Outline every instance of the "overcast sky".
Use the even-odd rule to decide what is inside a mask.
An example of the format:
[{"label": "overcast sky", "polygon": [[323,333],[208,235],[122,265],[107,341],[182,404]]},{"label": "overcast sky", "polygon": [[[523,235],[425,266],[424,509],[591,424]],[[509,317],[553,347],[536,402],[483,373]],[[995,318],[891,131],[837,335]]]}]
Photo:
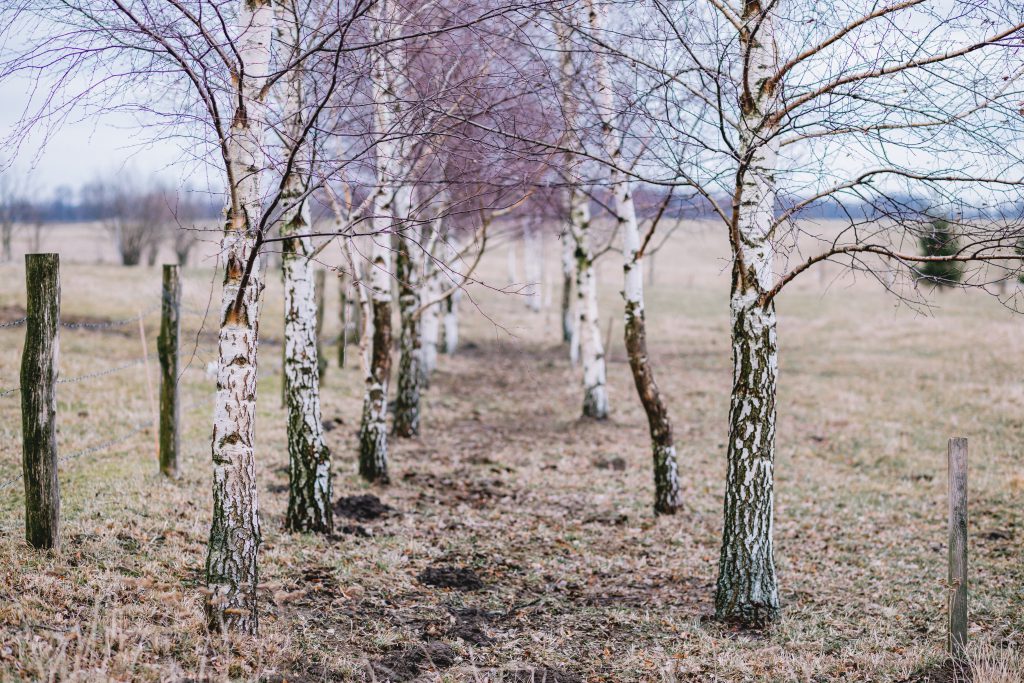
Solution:
[{"label": "overcast sky", "polygon": [[[17,153],[14,169],[17,174],[30,173],[31,187],[47,198],[57,186],[66,185],[76,188],[100,174],[112,173],[124,169],[137,174],[154,173],[163,180],[175,183],[179,174],[169,169],[180,158],[180,150],[174,142],[153,142],[142,138],[136,117],[123,113],[110,113],[85,120],[71,121],[57,131],[52,131],[43,145],[44,134],[36,134],[24,141]],[[28,102],[27,81],[20,79],[0,80],[0,139],[7,139]],[[7,161],[11,155],[11,150],[0,150],[0,157]]]}]

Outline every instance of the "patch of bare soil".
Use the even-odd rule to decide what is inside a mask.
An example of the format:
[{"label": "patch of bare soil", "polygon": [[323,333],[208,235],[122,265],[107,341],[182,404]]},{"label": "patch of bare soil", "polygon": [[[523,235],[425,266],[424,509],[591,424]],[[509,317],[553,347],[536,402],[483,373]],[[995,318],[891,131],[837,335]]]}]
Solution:
[{"label": "patch of bare soil", "polygon": [[451,646],[439,641],[430,641],[423,643],[417,643],[401,647],[372,664],[373,673],[378,680],[397,683],[416,679],[422,674],[429,671],[439,671],[450,667],[457,661],[457,655]]},{"label": "patch of bare soil", "polygon": [[484,589],[484,583],[472,569],[462,567],[444,566],[436,566],[427,568],[418,574],[417,579],[422,583],[429,586],[444,588],[450,588],[463,591],[474,591]]},{"label": "patch of bare soil", "polygon": [[914,672],[911,676],[900,683],[971,683],[974,678],[969,667],[955,662],[951,658],[942,662],[926,666]]},{"label": "patch of bare soil", "polygon": [[348,518],[363,521],[376,520],[394,511],[392,507],[385,504],[375,495],[370,494],[342,497],[334,503],[334,516]]}]

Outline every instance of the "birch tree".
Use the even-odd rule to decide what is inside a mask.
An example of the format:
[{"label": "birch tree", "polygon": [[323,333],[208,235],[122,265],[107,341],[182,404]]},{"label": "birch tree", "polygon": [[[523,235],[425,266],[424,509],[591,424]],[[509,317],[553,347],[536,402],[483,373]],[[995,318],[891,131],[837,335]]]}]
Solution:
[{"label": "birch tree", "polygon": [[[403,112],[400,90],[405,73],[403,46],[385,44],[372,49],[371,80],[374,133],[377,139],[376,150],[377,187],[373,195],[372,212],[373,235],[370,256],[370,298],[372,305],[373,338],[363,404],[363,413],[360,431],[360,473],[366,480],[385,484],[389,482],[387,448],[388,387],[391,373],[392,305],[392,235],[401,230],[395,226],[411,214],[412,189],[406,185],[406,170],[400,166],[404,160],[398,125]],[[383,42],[398,10],[390,0],[384,0],[376,5],[371,16],[374,43]]]},{"label": "birch tree", "polygon": [[[577,320],[574,335],[577,340],[583,369],[583,415],[598,420],[607,419],[609,411],[604,350],[600,328],[597,295],[597,277],[591,227],[590,198],[582,186],[583,180],[578,155],[573,151],[575,144],[570,142],[565,157],[565,169],[569,190],[569,231],[574,243],[576,306]],[[568,41],[569,28],[559,23],[556,28],[559,35],[561,67],[560,89],[562,106],[567,127],[571,130],[578,125],[577,95],[573,87],[576,74]]]},{"label": "birch tree", "polygon": [[[992,265],[1010,263],[1010,249],[1021,228],[1004,208],[1021,200],[1019,127],[1004,125],[1021,95],[1020,71],[1007,49],[1024,31],[1024,9],[994,0],[958,7],[920,0],[881,5],[867,2],[822,7],[810,2],[760,3],[756,1],[670,4],[654,0],[628,32],[638,40],[629,48],[592,36],[593,42],[645,75],[643,83],[661,83],[656,96],[646,100],[650,163],[630,173],[659,184],[686,188],[721,222],[730,240],[732,263],[730,302],[733,379],[729,416],[723,534],[715,603],[719,619],[757,626],[775,620],[781,612],[773,537],[778,339],[775,300],[782,290],[802,273],[825,261],[839,261],[895,290],[892,270],[913,273],[913,264],[927,259],[908,249],[935,210],[967,217],[957,225],[962,244],[956,254],[936,258],[977,263],[973,284],[983,285]],[[814,223],[813,209],[830,206],[844,222],[828,232]],[[932,209],[923,211],[914,196],[931,196]],[[896,291],[908,301],[920,300],[919,290]]]},{"label": "birch tree", "polygon": [[[284,378],[286,402],[289,467],[289,496],[285,527],[293,531],[328,533],[332,532],[331,459],[325,442],[321,413],[319,381],[318,315],[312,264],[313,246],[309,233],[312,222],[308,198],[312,159],[304,140],[307,123],[306,74],[301,69],[292,69],[280,82],[281,96],[281,134],[285,139],[285,148],[293,151],[293,160],[286,167],[282,181],[280,228],[284,290]],[[308,12],[301,14],[296,0],[285,0],[279,6],[280,18],[277,25],[278,41],[290,62],[305,49],[302,19]]]},{"label": "birch tree", "polygon": [[[594,54],[594,72],[596,80],[596,96],[595,109],[599,122],[604,151],[607,159],[608,182],[612,195],[611,209],[621,234],[624,278],[623,297],[625,302],[624,319],[625,344],[636,389],[647,416],[652,446],[655,493],[654,511],[659,514],[673,514],[680,505],[680,488],[672,423],[667,406],[655,381],[653,368],[647,350],[643,276],[643,249],[650,240],[650,234],[642,244],[630,179],[620,170],[623,166],[622,140],[616,133],[615,115],[617,110],[610,69],[605,56],[599,49]],[[595,36],[603,35],[606,10],[593,0],[587,0],[590,31]]]}]

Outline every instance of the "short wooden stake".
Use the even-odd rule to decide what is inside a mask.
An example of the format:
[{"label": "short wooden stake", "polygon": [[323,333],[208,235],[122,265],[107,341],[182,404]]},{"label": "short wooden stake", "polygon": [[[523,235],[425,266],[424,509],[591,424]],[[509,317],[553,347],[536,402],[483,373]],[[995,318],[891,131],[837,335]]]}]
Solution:
[{"label": "short wooden stake", "polygon": [[56,383],[58,374],[60,305],[59,254],[26,254],[27,314],[26,332],[20,373],[22,414],[26,541],[35,548],[59,548],[60,501],[56,428]]},{"label": "short wooden stake", "polygon": [[169,477],[176,477],[178,473],[179,433],[179,410],[178,391],[181,285],[178,265],[163,265],[163,271],[161,331],[158,338],[158,350],[161,369],[159,441],[159,466],[162,473]]},{"label": "short wooden stake", "polygon": [[948,446],[949,547],[948,599],[948,649],[950,657],[957,663],[966,662],[966,649],[968,629],[967,527],[968,479],[968,443],[966,438],[958,437],[949,439]]}]

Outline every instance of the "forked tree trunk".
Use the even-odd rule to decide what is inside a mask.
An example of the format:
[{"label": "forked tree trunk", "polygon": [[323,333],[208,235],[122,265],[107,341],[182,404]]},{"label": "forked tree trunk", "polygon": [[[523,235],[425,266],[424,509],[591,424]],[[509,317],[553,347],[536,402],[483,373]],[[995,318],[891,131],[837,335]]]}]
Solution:
[{"label": "forked tree trunk", "polygon": [[394,421],[394,432],[399,437],[410,438],[418,435],[420,422],[421,340],[419,309],[420,305],[420,279],[421,265],[419,261],[421,250],[412,237],[401,234],[398,238],[397,273],[400,289],[399,303],[401,327],[399,341],[399,369]]},{"label": "forked tree trunk", "polygon": [[564,343],[570,344],[573,342],[575,319],[572,305],[573,301],[573,282],[575,278],[575,260],[574,256],[575,246],[571,234],[566,233],[561,236],[562,245],[561,262],[562,281],[561,302],[562,338]]},{"label": "forked tree trunk", "polygon": [[[323,288],[322,272],[315,273],[312,265],[311,212],[305,197],[308,182],[309,160],[304,147],[297,152],[293,169],[283,181],[281,228],[284,292],[284,356],[283,369],[286,401],[289,466],[289,495],[285,526],[289,531],[328,533],[332,531],[331,485],[331,462],[322,424],[320,394],[320,357],[319,332],[322,309],[316,290],[317,278]],[[282,105],[286,135],[292,144],[301,136],[305,124],[303,101],[303,74],[296,68],[284,79]],[[299,50],[298,19],[293,3],[284,4],[286,16],[278,25],[279,40],[293,55]]]},{"label": "forked tree trunk", "polygon": [[772,287],[774,250],[771,231],[775,215],[775,177],[778,142],[771,124],[777,93],[769,77],[778,69],[770,9],[764,12],[754,0],[745,3],[744,26],[757,26],[756,35],[744,28],[739,39],[751,66],[745,94],[741,94],[740,149],[741,164],[734,210],[733,267],[731,305],[734,378],[731,399],[723,536],[715,604],[717,618],[756,627],[778,618],[780,606],[773,552],[773,473],[775,448],[776,388],[778,369],[774,301],[762,298]]},{"label": "forked tree trunk", "polygon": [[255,634],[258,629],[257,593],[258,579],[257,559],[261,540],[254,452],[256,406],[259,297],[262,287],[257,256],[245,287],[241,289],[244,270],[254,248],[262,210],[260,178],[264,163],[265,106],[263,91],[269,64],[274,15],[270,0],[240,0],[237,11],[238,35],[235,44],[244,67],[244,76],[238,83],[240,103],[233,117],[225,151],[230,195],[221,247],[225,262],[218,345],[219,363],[212,440],[213,482],[213,511],[206,565],[207,600],[205,605],[209,628]]},{"label": "forked tree trunk", "polygon": [[[609,69],[602,53],[596,53],[595,58],[597,102],[602,131],[602,140],[609,163],[609,182],[613,195],[612,209],[622,234],[624,281],[625,344],[635,385],[648,419],[652,445],[655,497],[654,509],[657,514],[673,514],[680,505],[680,489],[672,425],[667,408],[656,383],[647,350],[643,278],[643,256],[640,252],[641,242],[631,184],[619,169],[622,161],[621,147],[614,133],[614,97]],[[591,0],[587,0],[591,27],[596,36],[601,33],[603,26],[603,11]]]}]

